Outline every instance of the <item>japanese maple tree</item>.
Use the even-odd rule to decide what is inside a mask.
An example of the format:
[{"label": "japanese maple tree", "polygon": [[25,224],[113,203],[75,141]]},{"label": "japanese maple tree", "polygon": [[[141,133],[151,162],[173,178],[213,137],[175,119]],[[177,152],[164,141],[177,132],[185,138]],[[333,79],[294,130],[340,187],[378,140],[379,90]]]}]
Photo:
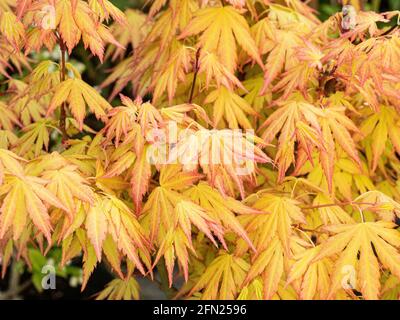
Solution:
[{"label": "japanese maple tree", "polygon": [[[82,290],[89,286],[92,273],[101,262],[115,277],[97,297],[101,299],[140,299],[139,276],[159,283],[169,298],[212,299],[398,299],[400,290],[400,76],[400,11],[379,13],[362,10],[357,1],[344,1],[343,10],[322,23],[313,9],[300,0],[150,0],[143,11],[128,9],[123,13],[110,0],[9,0],[0,2],[0,73],[2,77],[0,100],[0,254],[3,278],[12,261],[22,260],[29,269],[32,265],[32,248],[46,256],[55,248],[61,248],[60,267],[78,259],[82,270]],[[82,45],[96,60],[113,65],[105,81],[94,87],[86,82],[78,65],[69,58]],[[88,117],[97,118],[100,129],[89,126]]]}]

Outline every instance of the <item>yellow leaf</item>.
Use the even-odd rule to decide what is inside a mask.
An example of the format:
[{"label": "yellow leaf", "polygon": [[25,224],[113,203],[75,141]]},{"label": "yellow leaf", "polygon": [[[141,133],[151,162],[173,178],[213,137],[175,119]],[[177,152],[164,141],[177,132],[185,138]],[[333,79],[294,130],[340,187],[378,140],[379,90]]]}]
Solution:
[{"label": "yellow leaf", "polygon": [[111,105],[94,89],[79,78],[72,79],[69,79],[60,83],[55,89],[55,93],[51,101],[47,114],[53,113],[55,109],[65,102],[67,102],[72,114],[79,124],[80,128],[81,131],[83,127],[83,121],[86,114],[86,105],[88,106],[90,111],[93,112],[98,119],[105,117],[107,110],[111,109]]},{"label": "yellow leaf", "polygon": [[194,17],[187,27],[181,33],[180,38],[185,38],[192,35],[201,34],[199,44],[202,49],[202,54],[209,52],[217,54],[221,63],[223,63],[232,74],[235,71],[237,62],[237,50],[236,41],[248,53],[253,60],[262,65],[261,59],[257,48],[254,41],[251,36],[249,27],[243,16],[235,9],[231,6],[225,6],[223,7],[216,7],[206,8],[199,10],[195,13]]}]

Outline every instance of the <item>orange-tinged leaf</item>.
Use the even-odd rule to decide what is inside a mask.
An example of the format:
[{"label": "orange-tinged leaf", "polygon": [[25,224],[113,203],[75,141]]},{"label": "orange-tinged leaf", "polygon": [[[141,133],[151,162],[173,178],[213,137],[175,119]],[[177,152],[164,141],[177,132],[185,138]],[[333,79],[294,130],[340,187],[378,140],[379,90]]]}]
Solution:
[{"label": "orange-tinged leaf", "polygon": [[133,167],[131,181],[130,180],[132,194],[134,203],[135,203],[137,214],[140,214],[142,205],[142,199],[146,192],[147,192],[151,175],[151,166],[147,158],[146,147],[142,153],[137,159]]},{"label": "orange-tinged leaf", "polygon": [[203,290],[202,292],[201,299],[209,300],[212,299],[226,299],[230,300],[235,299],[239,291],[239,288],[243,281],[249,268],[249,264],[241,258],[222,252],[217,258],[212,261],[193,288],[192,288],[191,293]]},{"label": "orange-tinged leaf", "polygon": [[67,102],[72,114],[79,124],[81,131],[83,127],[83,121],[86,114],[86,104],[91,112],[93,112],[98,119],[105,117],[107,110],[111,109],[111,105],[93,88],[77,77],[73,79],[69,79],[60,83],[55,89],[55,92],[46,115],[50,115],[58,107],[63,103]]},{"label": "orange-tinged leaf", "polygon": [[97,258],[100,263],[101,260],[101,256],[103,241],[105,240],[107,231],[107,220],[103,210],[102,201],[98,198],[94,205],[90,207],[89,211],[86,218],[86,225],[87,233],[88,237],[93,245]]},{"label": "orange-tinged leaf", "polygon": [[223,64],[232,72],[236,69],[237,59],[237,49],[236,42],[240,44],[244,51],[254,60],[259,64],[262,65],[261,59],[257,48],[254,41],[251,36],[249,27],[245,19],[241,16],[237,10],[230,6],[218,7],[206,8],[199,10],[195,13],[194,17],[187,27],[181,33],[180,38],[184,38],[201,33],[199,45],[204,53],[209,52],[217,54]]}]

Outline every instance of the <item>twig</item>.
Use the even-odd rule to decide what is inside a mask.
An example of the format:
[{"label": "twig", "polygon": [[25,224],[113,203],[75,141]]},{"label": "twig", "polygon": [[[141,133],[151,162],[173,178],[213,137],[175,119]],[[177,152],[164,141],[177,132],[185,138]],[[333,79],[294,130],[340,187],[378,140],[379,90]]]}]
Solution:
[{"label": "twig", "polygon": [[[60,78],[61,82],[65,81],[66,73],[66,47],[64,41],[63,41],[60,36],[59,41],[59,42],[61,53],[61,65]],[[60,122],[59,124],[61,132],[63,137],[63,141],[67,141],[69,137],[66,130],[66,104],[64,101],[61,107],[60,118]]]},{"label": "twig", "polygon": [[20,285],[19,283],[20,281],[20,274],[18,270],[18,266],[17,262],[14,258],[10,269],[10,276],[9,283],[7,291],[3,292],[0,292],[0,300],[5,299],[11,300],[19,297],[17,296],[31,285],[31,281],[29,280]]},{"label": "twig", "polygon": [[305,207],[301,207],[301,209],[305,210],[309,210],[322,208],[327,207],[338,206],[340,207],[349,205],[353,206],[364,205],[368,205],[373,206],[377,204],[375,203],[359,202],[355,202],[350,201],[346,202],[338,203],[326,204],[318,205]]},{"label": "twig", "polygon": [[196,53],[196,59],[194,65],[194,75],[192,84],[189,98],[188,103],[191,104],[193,99],[194,91],[196,82],[199,69],[199,62],[200,52],[200,48],[199,48]]}]

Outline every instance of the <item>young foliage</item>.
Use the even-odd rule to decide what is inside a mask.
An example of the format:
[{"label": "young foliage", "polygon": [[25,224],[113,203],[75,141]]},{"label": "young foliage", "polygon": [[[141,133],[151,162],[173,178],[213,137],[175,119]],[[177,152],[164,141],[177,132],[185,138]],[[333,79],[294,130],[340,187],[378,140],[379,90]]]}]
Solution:
[{"label": "young foliage", "polygon": [[[115,277],[96,298],[100,299],[140,299],[140,276],[159,283],[169,298],[216,299],[398,299],[400,290],[400,234],[398,229],[400,214],[400,95],[400,45],[399,12],[376,13],[348,6],[322,23],[311,8],[301,0],[251,1],[149,0],[146,12],[130,9],[122,12],[109,0],[0,1],[0,71],[2,82],[0,97],[0,256],[4,278],[10,264],[19,259],[34,272],[34,250],[39,249],[43,258],[53,250],[60,250],[60,267],[79,260],[82,270],[82,291],[90,285],[91,275],[100,263]],[[100,65],[92,78],[76,60],[82,60],[89,69],[94,60],[112,68],[106,77]]]}]

